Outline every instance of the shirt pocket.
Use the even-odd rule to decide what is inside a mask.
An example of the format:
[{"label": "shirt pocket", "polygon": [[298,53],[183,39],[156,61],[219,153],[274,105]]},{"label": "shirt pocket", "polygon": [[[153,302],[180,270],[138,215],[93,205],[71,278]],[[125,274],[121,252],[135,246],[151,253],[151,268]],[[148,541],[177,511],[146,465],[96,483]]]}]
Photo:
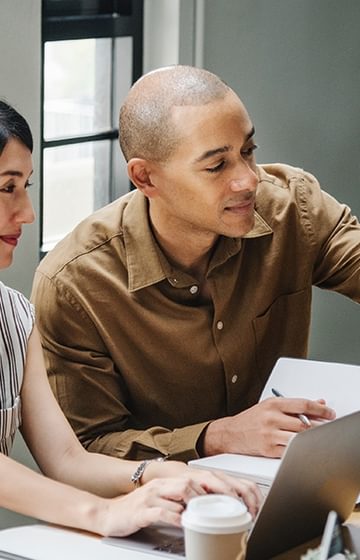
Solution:
[{"label": "shirt pocket", "polygon": [[283,357],[305,358],[307,354],[311,314],[312,287],[293,293],[279,296],[261,316],[256,317],[253,321],[253,326],[255,338],[257,371],[262,383],[266,382],[278,358]]},{"label": "shirt pocket", "polygon": [[20,396],[17,396],[13,406],[5,409],[0,409],[0,440],[2,441],[14,437],[15,434],[21,423],[21,401]]}]

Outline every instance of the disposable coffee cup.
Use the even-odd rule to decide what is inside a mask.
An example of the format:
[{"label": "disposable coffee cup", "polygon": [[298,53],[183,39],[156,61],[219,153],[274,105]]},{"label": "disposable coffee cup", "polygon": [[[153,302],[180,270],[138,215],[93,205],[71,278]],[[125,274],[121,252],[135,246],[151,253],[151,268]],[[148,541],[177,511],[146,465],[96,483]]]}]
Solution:
[{"label": "disposable coffee cup", "polygon": [[182,523],[184,530],[186,560],[245,560],[247,538],[252,519],[245,505],[238,499],[224,495],[210,494],[197,497],[190,500],[185,511],[182,515]]}]

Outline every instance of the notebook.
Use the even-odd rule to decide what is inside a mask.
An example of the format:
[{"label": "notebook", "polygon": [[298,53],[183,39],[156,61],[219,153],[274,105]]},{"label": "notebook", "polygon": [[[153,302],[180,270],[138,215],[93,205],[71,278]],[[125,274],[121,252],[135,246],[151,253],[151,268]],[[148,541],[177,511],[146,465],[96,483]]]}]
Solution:
[{"label": "notebook", "polygon": [[[338,417],[360,410],[360,366],[336,363],[315,361],[302,359],[280,358],[275,365],[259,399],[261,401],[269,397],[273,397],[272,388],[276,389],[288,397],[301,397],[315,400],[319,398],[324,398],[329,406],[334,408]],[[279,468],[281,460],[254,456],[227,454],[227,453],[190,461],[191,466],[209,469],[219,469],[233,475],[248,478],[257,482],[264,494],[266,494]]]},{"label": "notebook", "polygon": [[[353,509],[360,487],[360,411],[300,433],[293,438],[287,448],[277,473],[249,535],[247,560],[266,560],[284,551],[294,547],[321,534],[324,528],[329,510],[336,511],[341,521],[345,520]],[[185,556],[181,530],[159,526],[143,530],[125,539],[115,538],[102,539],[104,543],[126,548],[139,549],[150,554],[156,554],[168,557]]]}]

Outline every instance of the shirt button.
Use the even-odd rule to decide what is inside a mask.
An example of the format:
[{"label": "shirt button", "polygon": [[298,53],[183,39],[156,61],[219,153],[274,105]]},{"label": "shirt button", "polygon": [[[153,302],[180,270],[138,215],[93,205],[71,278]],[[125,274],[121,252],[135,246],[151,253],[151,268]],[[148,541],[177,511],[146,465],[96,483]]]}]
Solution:
[{"label": "shirt button", "polygon": [[234,385],[237,381],[238,379],[238,377],[236,374],[232,376],[231,381]]},{"label": "shirt button", "polygon": [[198,286],[194,285],[190,287],[190,292],[191,294],[195,294],[197,293],[199,289]]},{"label": "shirt button", "polygon": [[216,327],[217,325],[217,329],[219,330],[222,330],[224,326],[223,322],[222,321],[218,321]]}]

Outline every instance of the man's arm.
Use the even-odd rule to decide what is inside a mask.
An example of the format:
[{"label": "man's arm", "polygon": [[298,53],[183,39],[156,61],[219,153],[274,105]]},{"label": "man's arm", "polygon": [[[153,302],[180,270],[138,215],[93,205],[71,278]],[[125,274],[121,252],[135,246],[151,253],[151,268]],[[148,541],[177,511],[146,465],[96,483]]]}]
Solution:
[{"label": "man's arm", "polygon": [[49,380],[54,393],[61,407],[81,442],[88,450],[129,459],[140,459],[163,455],[167,455],[173,459],[186,461],[198,457],[197,442],[208,421],[171,430],[161,426],[152,426],[146,429],[139,429],[139,420],[132,414],[128,391],[119,370],[112,360],[109,350],[100,336],[98,327],[92,321],[85,309],[67,288],[38,271],[36,271],[31,299],[35,303],[37,324],[41,337]]},{"label": "man's arm", "polygon": [[311,224],[310,237],[317,238],[322,241],[314,267],[313,282],[318,287],[335,291],[344,295],[360,303],[360,224],[358,220],[351,212],[349,207],[340,203],[325,192],[319,190],[313,198],[312,204],[309,208],[309,224]]}]

